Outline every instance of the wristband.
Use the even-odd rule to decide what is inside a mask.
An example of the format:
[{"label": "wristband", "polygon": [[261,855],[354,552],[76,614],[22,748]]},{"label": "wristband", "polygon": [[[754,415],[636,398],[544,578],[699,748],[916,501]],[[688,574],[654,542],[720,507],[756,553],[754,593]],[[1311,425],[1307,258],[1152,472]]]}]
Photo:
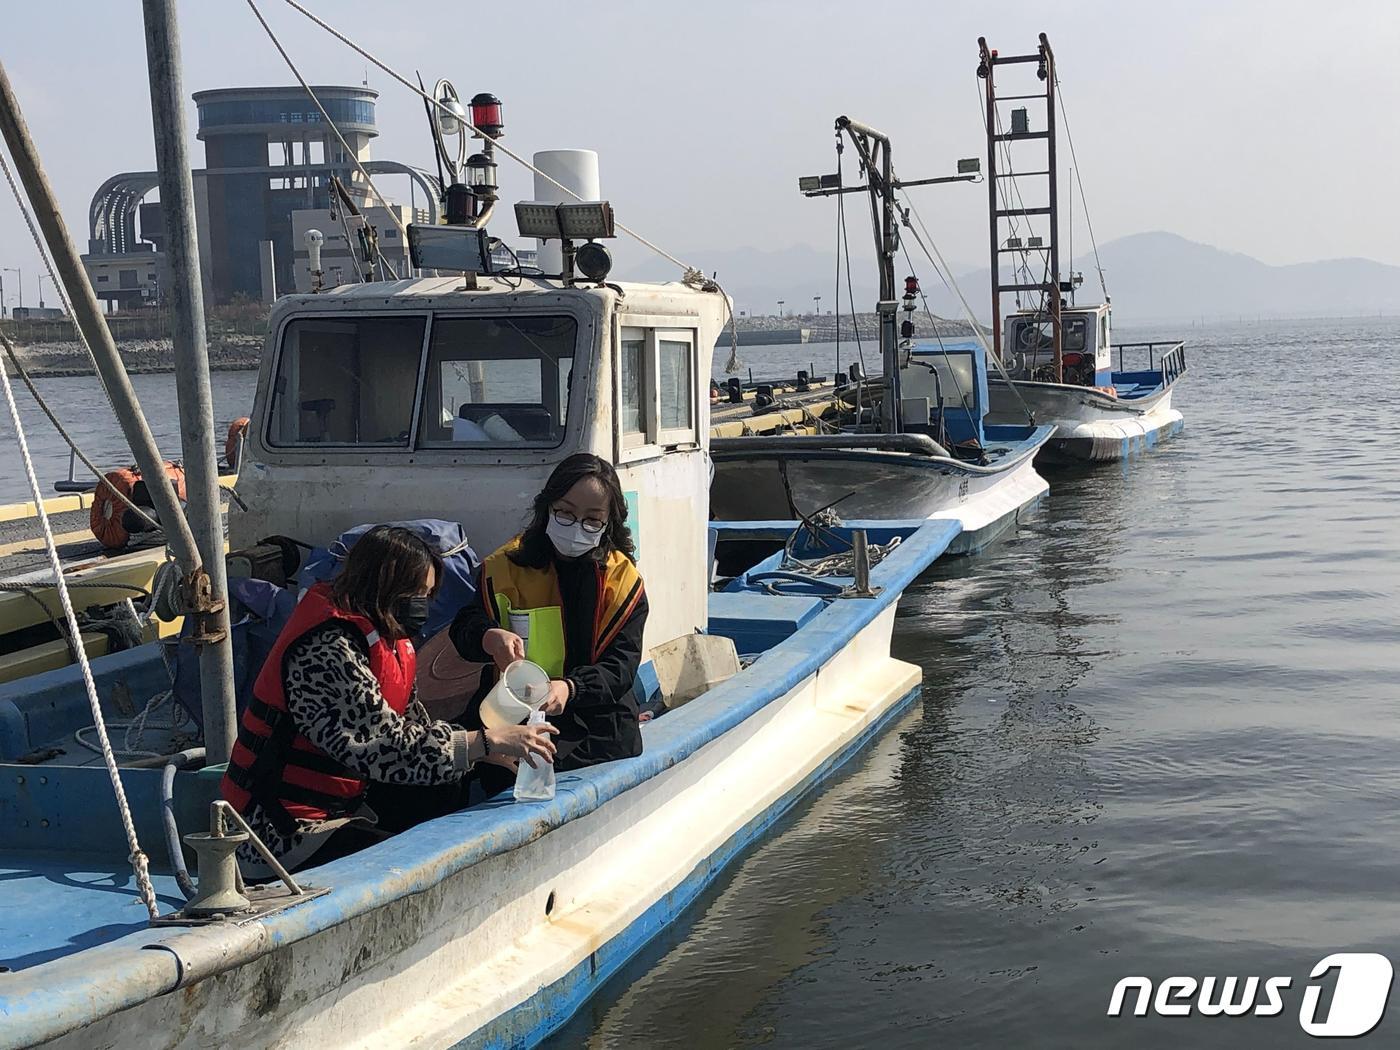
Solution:
[{"label": "wristband", "polygon": [[481,735],[483,749],[482,758],[484,759],[490,756],[491,752],[491,746],[487,734],[487,730],[483,727]]}]

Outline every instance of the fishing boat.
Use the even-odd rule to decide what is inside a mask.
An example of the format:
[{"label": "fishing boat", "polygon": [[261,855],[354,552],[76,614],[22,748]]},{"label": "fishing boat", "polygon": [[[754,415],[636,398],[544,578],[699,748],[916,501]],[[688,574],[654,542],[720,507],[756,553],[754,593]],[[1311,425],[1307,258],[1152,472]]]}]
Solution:
[{"label": "fishing boat", "polygon": [[861,163],[866,185],[844,186],[839,173],[799,180],[805,196],[868,193],[873,214],[883,218],[874,228],[880,280],[880,342],[883,371],[879,376],[847,375],[839,386],[845,404],[817,419],[817,433],[716,437],[711,444],[715,470],[710,499],[717,518],[735,520],[791,519],[825,512],[867,519],[939,519],[959,522],[962,530],[949,553],[971,553],[991,542],[1049,489],[1033,465],[1036,456],[1053,434],[1054,426],[1003,422],[989,425],[988,359],[977,342],[914,342],[912,316],[922,295],[917,275],[906,278],[902,301],[896,299],[895,259],[899,249],[897,190],[933,180],[901,182],[894,175],[889,137],[844,115],[836,120],[837,135],[849,138]]},{"label": "fishing boat", "polygon": [[[520,232],[561,247],[559,273],[495,272],[486,224],[495,203],[495,179],[444,185],[449,224],[409,229],[416,261],[438,275],[366,283],[279,301],[269,327],[230,532],[235,548],[273,532],[323,545],[351,524],[451,514],[484,549],[510,536],[553,465],[587,449],[616,462],[651,602],[638,692],[663,713],[643,727],[644,754],[561,776],[551,802],[492,801],[418,826],[380,844],[260,888],[241,884],[231,850],[249,834],[217,793],[236,715],[224,585],[209,402],[193,413],[185,459],[204,470],[187,503],[202,565],[180,520],[160,514],[180,564],[190,641],[199,652],[201,711],[146,717],[173,688],[159,647],[148,644],[0,687],[0,869],[8,915],[0,931],[0,1047],[531,1046],[553,1031],[752,842],[919,694],[921,671],[889,653],[899,596],[960,534],[956,520],[736,524],[708,522],[708,354],[731,307],[722,290],[693,271],[671,284],[617,284],[607,281],[614,210],[603,200],[518,204]],[[145,5],[159,159],[176,279],[191,298],[200,288],[191,228],[173,0]],[[0,130],[17,158],[59,270],[78,292],[84,279],[0,65]],[[89,290],[74,299],[134,454],[155,469],[155,453]],[[490,155],[500,128],[498,99],[467,109],[423,92],[438,133],[472,132]],[[107,742],[107,721],[125,717],[147,753],[136,761]],[[750,562],[730,540],[762,532],[780,549]],[[157,483],[156,505],[177,512],[172,489]],[[7,378],[3,386],[22,448],[23,432]],[[200,364],[176,339],[180,368]],[[185,869],[190,850],[198,857],[197,883]]]},{"label": "fishing boat", "polygon": [[[1188,371],[1184,341],[1112,344],[1112,310],[1106,287],[1100,304],[1079,305],[1074,302],[1082,277],[1061,271],[1057,155],[1058,83],[1053,50],[1042,32],[1038,49],[1031,54],[1001,55],[980,38],[978,76],[984,81],[984,112],[987,142],[992,316],[992,339],[1008,373],[990,380],[990,421],[1005,423],[1031,418],[1057,427],[1043,454],[1046,460],[1101,461],[1124,459],[1182,431],[1185,418],[1171,406],[1175,383]],[[998,94],[996,70],[1004,66],[1034,66],[1040,87],[1029,91],[1019,82],[1011,95]],[[1018,175],[1013,166],[1013,148],[1022,143],[1044,144],[1034,172]],[[1021,307],[1003,318],[1003,295],[1013,294]],[[1011,110],[1005,124],[1000,104],[1014,100],[1030,103]],[[1019,182],[1033,183],[1033,205],[1026,205]],[[1039,126],[1033,120],[1029,105],[1038,106]],[[1132,354],[1136,369],[1125,369],[1127,354]],[[1008,258],[1014,272],[1005,272]]]}]

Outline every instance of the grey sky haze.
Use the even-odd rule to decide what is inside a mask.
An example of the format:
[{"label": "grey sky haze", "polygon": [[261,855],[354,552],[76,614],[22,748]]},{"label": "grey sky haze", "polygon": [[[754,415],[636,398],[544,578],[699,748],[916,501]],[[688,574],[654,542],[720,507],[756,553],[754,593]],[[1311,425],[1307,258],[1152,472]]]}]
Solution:
[{"label": "grey sky haze", "polygon": [[[1098,240],[1158,228],[1277,264],[1352,255],[1400,264],[1400,202],[1394,190],[1399,163],[1400,3],[1384,0],[1228,0],[866,4],[815,2],[435,4],[308,0],[309,6],[404,73],[453,79],[464,97],[488,89],[504,99],[507,144],[521,153],[568,146],[599,149],[604,189],[622,220],[702,268],[707,248],[832,244],[835,205],[799,196],[796,177],[833,169],[832,119],[843,111],[891,134],[898,171],[906,178],[949,173],[959,157],[984,153],[975,65],[978,34],[1005,53],[1033,50],[1039,30],[1051,37]],[[153,166],[140,3],[64,0],[32,5],[6,0],[0,54],[21,98],[75,237],[85,244],[87,203],[109,174]],[[183,0],[181,6],[186,93],[212,87],[291,83],[292,79],[242,0]],[[985,260],[985,188],[963,185],[915,191],[918,206],[949,259],[974,267]],[[367,64],[279,0],[259,2],[311,82],[359,84]],[[381,93],[375,156],[428,165],[432,155],[420,101],[371,66],[367,81]],[[25,303],[34,304],[38,262],[10,199],[0,200],[0,266],[25,269]],[[530,196],[530,176],[502,158],[503,197],[508,201]],[[869,253],[864,224],[851,227],[852,246]],[[637,250],[621,249],[621,265],[641,260]],[[496,233],[515,238],[510,213]],[[404,185],[385,183],[390,195],[406,197]],[[1088,247],[1080,220],[1075,253]]]}]

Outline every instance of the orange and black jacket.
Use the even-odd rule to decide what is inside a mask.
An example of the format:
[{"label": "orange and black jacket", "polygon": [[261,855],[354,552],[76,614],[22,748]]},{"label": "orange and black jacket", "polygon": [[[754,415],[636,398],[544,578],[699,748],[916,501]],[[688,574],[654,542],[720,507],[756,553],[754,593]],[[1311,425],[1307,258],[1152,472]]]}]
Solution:
[{"label": "orange and black jacket", "polygon": [[[538,570],[512,566],[512,573],[554,573],[564,626],[565,653],[564,678],[573,684],[574,695],[562,714],[549,718],[561,730],[555,741],[558,751],[556,768],[566,770],[641,754],[642,743],[633,685],[642,656],[642,637],[649,606],[640,577],[633,573],[621,583],[625,593],[611,594],[609,576],[603,563],[588,557],[574,560],[555,558],[549,568]],[[450,628],[450,637],[463,660],[492,663],[480,645],[486,630],[500,626],[491,567],[501,562],[493,557],[483,563],[478,580],[478,600],[461,610]],[[468,728],[478,728],[478,705],[496,679],[489,669],[462,722]]]}]

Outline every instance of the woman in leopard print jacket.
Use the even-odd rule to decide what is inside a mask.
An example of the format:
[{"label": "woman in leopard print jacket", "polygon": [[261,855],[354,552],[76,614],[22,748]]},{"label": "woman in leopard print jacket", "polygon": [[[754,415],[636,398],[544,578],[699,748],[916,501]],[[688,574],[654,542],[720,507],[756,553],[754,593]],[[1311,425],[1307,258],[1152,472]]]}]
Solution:
[{"label": "woman in leopard print jacket", "polygon": [[[416,696],[413,683],[416,660],[410,639],[421,627],[442,569],[438,556],[407,529],[379,526],[358,539],[335,582],[308,590],[268,657],[244,714],[222,791],[284,865],[293,868],[347,853],[396,831],[464,805],[469,770],[480,761],[512,767],[522,758],[554,759],[553,726],[513,726],[498,730],[470,731],[430,718]],[[239,848],[239,863],[248,878],[266,878],[272,874],[248,843]]]}]

